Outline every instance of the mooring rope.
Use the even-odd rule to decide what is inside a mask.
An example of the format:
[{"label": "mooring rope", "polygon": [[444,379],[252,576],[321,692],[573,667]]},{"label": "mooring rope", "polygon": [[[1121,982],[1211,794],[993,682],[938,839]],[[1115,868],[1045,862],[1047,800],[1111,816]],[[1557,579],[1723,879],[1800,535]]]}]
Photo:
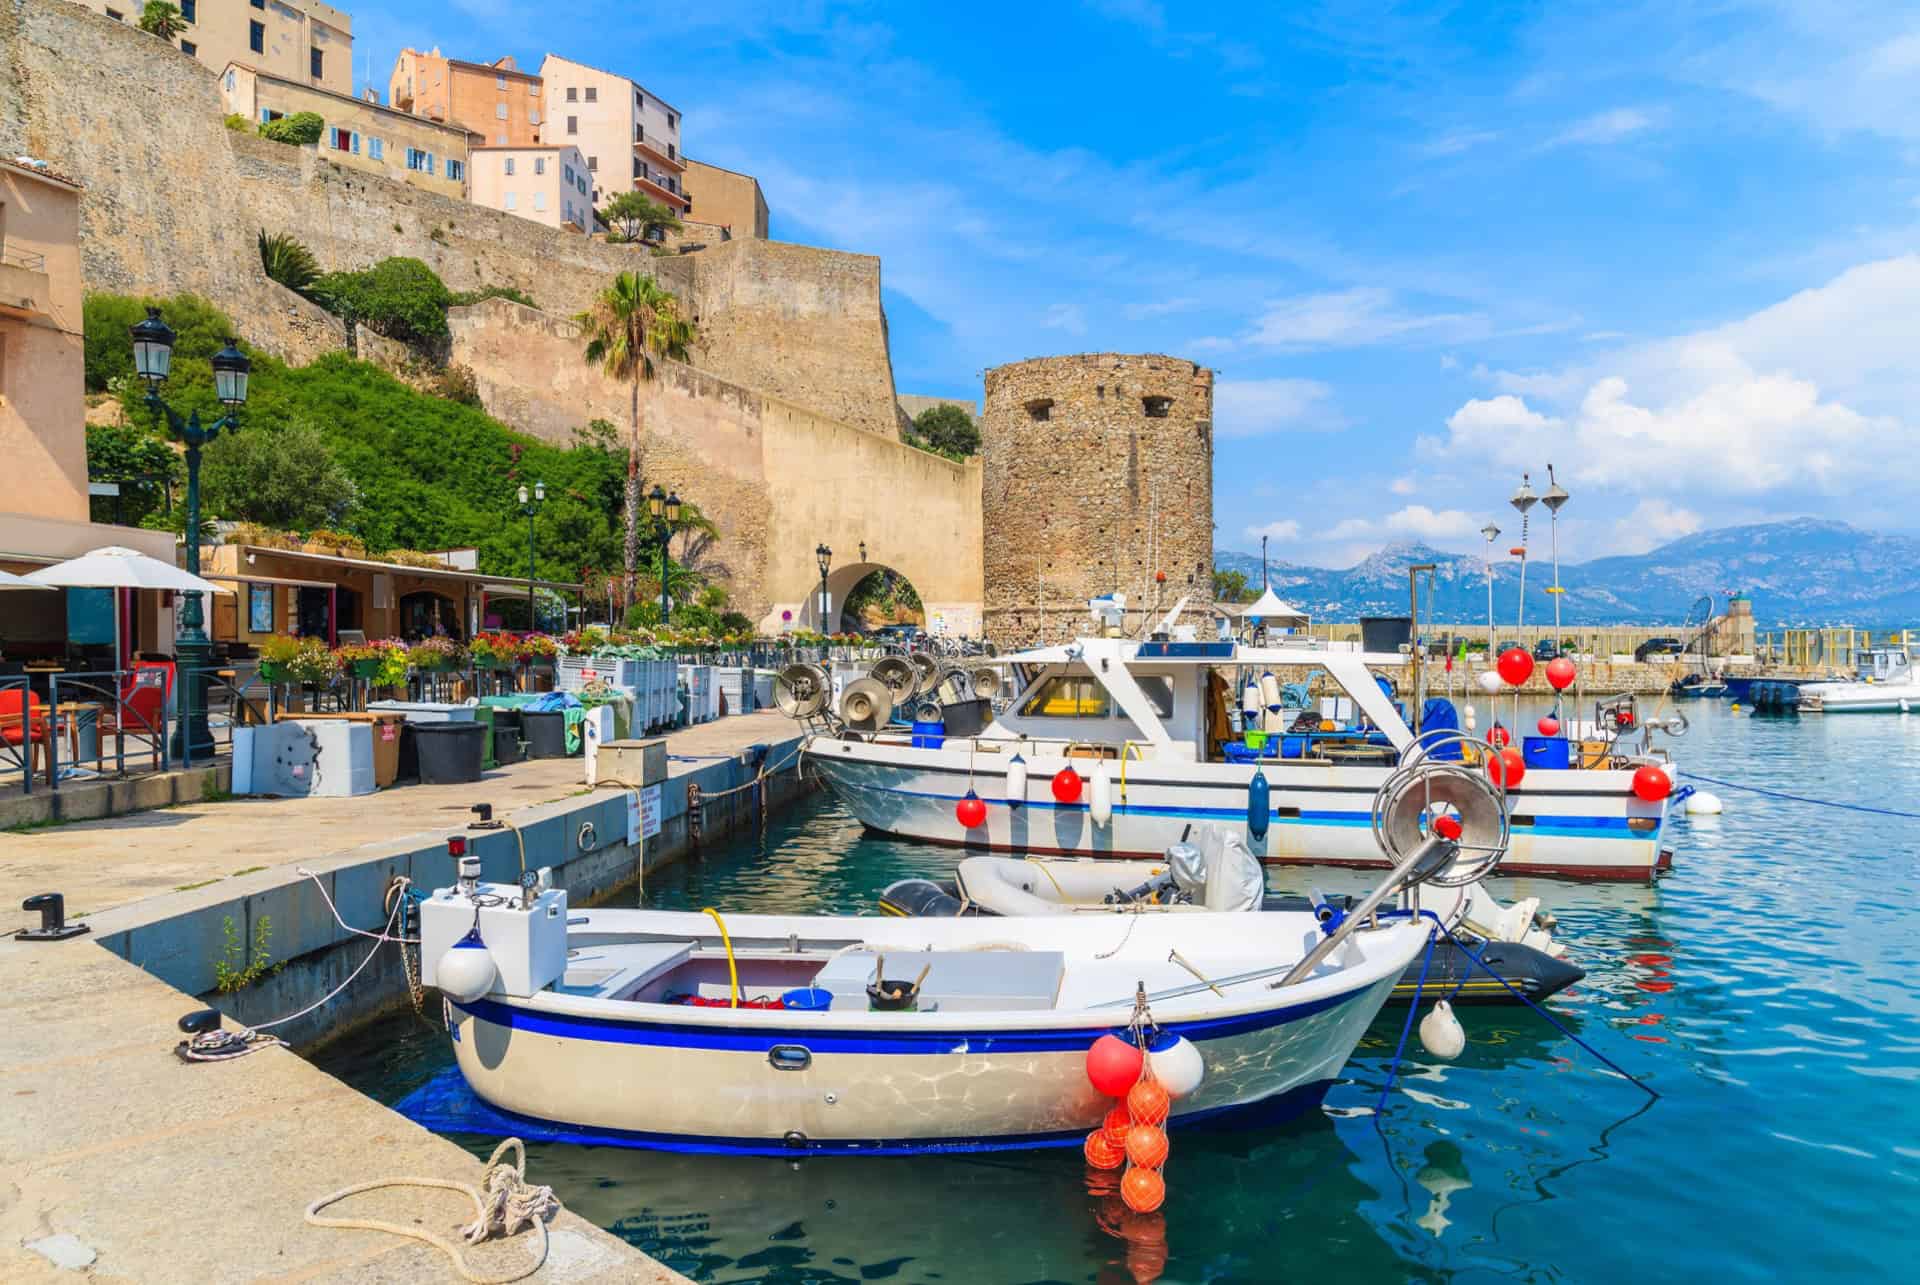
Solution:
[{"label": "mooring rope", "polygon": [[1679,775],[1725,788],[1741,790],[1773,798],[1844,810],[1909,819],[1920,819],[1920,812],[1904,811],[1801,795],[1718,779],[1683,769]]},{"label": "mooring rope", "polygon": [[1406,1043],[1419,1007],[1437,941],[1437,934],[1430,930],[1415,993],[1411,1001],[1386,1079],[1375,1107],[1376,1121],[1384,1110],[1398,1073]]}]

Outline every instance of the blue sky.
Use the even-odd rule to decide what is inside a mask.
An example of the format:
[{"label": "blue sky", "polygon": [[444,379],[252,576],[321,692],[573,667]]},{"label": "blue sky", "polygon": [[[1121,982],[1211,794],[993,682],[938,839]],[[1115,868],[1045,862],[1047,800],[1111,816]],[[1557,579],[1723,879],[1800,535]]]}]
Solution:
[{"label": "blue sky", "polygon": [[1805,514],[1913,531],[1920,455],[1911,409],[1920,376],[1920,9],[1840,0],[1677,3],[1172,5],[1130,0],[1014,4],[530,5],[503,0],[353,3],[357,60],[381,88],[405,43],[482,61],[510,52],[530,68],[550,49],[628,73],[683,109],[686,153],[760,177],[778,238],[881,255],[899,389],[977,398],[986,366],[1075,350],[1165,351],[1217,369],[1216,545],[1255,550],[1265,530],[1276,557],[1340,567],[1392,539],[1476,550],[1485,519],[1516,527],[1505,500],[1522,471],[1554,463],[1574,496],[1561,527],[1570,557],[1636,551],[1701,528]]}]

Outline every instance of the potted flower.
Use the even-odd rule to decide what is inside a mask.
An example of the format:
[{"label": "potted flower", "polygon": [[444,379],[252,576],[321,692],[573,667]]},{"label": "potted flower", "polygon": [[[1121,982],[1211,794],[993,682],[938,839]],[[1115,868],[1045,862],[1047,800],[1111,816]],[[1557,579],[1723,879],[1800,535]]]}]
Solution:
[{"label": "potted flower", "polygon": [[406,682],[410,663],[410,648],[404,640],[396,638],[387,638],[372,645],[381,651],[381,665],[372,677],[373,686],[384,688],[395,688],[403,686]]},{"label": "potted flower", "polygon": [[330,684],[340,671],[340,658],[317,637],[299,639],[295,653],[285,666],[290,678],[303,684],[324,686]]},{"label": "potted flower", "polygon": [[516,661],[518,650],[515,640],[508,634],[497,632],[476,634],[471,643],[470,651],[474,666],[478,669],[496,671],[510,669]]},{"label": "potted flower", "polygon": [[335,653],[339,660],[356,679],[374,680],[388,660],[388,649],[380,643],[349,643],[339,647]]},{"label": "potted flower", "polygon": [[259,672],[262,680],[269,683],[286,682],[291,676],[288,667],[300,651],[301,640],[291,636],[275,634],[261,641],[256,648],[259,658]]},{"label": "potted flower", "polygon": [[423,639],[409,648],[408,659],[414,669],[426,673],[448,672],[460,668],[466,660],[465,649],[449,638],[437,636]]},{"label": "potted flower", "polygon": [[543,634],[532,633],[521,636],[518,640],[519,656],[533,666],[551,667],[559,651],[558,645],[553,637]]}]

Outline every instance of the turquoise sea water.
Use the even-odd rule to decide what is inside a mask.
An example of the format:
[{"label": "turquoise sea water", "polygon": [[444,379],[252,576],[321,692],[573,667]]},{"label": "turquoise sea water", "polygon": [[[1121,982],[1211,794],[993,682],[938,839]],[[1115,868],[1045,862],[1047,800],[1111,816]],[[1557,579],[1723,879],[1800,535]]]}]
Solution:
[{"label": "turquoise sea water", "polygon": [[[1676,869],[1654,887],[1586,886],[1542,880],[1497,880],[1502,896],[1541,895],[1589,979],[1548,1004],[1559,1019],[1661,1093],[1653,1102],[1525,1010],[1463,1008],[1470,1049],[1452,1065],[1424,1057],[1415,1038],[1384,1116],[1372,1115],[1405,1010],[1384,1013],[1318,1115],[1280,1130],[1230,1133],[1173,1130],[1166,1209],[1146,1218],[1124,1214],[1111,1192],[1093,1189],[1077,1152],[889,1159],[692,1157],[543,1143],[529,1148],[529,1171],[573,1208],[696,1279],[729,1282],[1275,1281],[1327,1274],[1340,1281],[1512,1278],[1545,1281],[1913,1279],[1908,1234],[1920,1212],[1920,821],[1823,808],[1710,786],[1726,801],[1725,816],[1678,823]],[[647,906],[867,913],[887,881],[950,869],[951,851],[869,838],[827,795],[767,829],[655,877]],[[1695,704],[1693,732],[1674,746],[1683,771],[1888,808],[1920,812],[1920,715],[1766,720]],[[405,1016],[326,1051],[322,1066],[391,1103],[450,1064],[443,1032]],[[492,1140],[457,1138],[482,1155]]]}]

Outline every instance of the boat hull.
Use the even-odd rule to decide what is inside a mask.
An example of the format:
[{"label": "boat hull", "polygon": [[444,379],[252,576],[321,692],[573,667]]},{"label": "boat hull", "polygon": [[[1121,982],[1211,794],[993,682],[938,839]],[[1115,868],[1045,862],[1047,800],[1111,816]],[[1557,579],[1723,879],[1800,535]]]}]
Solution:
[{"label": "boat hull", "polygon": [[1920,710],[1920,685],[1905,683],[1854,683],[1804,684],[1799,691],[1798,708],[1801,713],[1902,713]]},{"label": "boat hull", "polygon": [[[522,1001],[490,999],[452,1007],[451,1031],[459,1069],[477,1096],[501,1112],[559,1124],[582,1141],[670,1150],[777,1155],[818,1152],[883,1155],[1078,1146],[1112,1104],[1086,1082],[1085,1049],[1109,1027],[918,1032],[906,1021],[888,1029],[824,1029],[818,1016],[784,1014],[779,1021],[693,1027],[652,1021],[593,1018],[541,1010]],[[1395,971],[1336,996],[1228,1017],[1161,1024],[1195,1042],[1209,1071],[1199,1090],[1175,1104],[1175,1126],[1206,1122],[1275,1123],[1314,1109],[1399,980]],[[806,1050],[805,1069],[780,1069],[771,1061],[774,1048]]]},{"label": "boat hull", "polygon": [[[853,813],[870,829],[915,840],[983,851],[1155,859],[1199,823],[1229,824],[1244,833],[1254,854],[1271,865],[1324,865],[1371,869],[1388,866],[1371,832],[1371,800],[1392,769],[1371,767],[1130,763],[1123,783],[1116,764],[1112,814],[1107,826],[1094,824],[1088,799],[1059,803],[1049,793],[1050,778],[1067,760],[1033,759],[1025,800],[1008,799],[1003,755],[943,750],[821,739],[809,751],[809,762]],[[1510,795],[1514,834],[1501,873],[1602,880],[1648,880],[1667,862],[1660,841],[1666,818],[1666,801],[1648,802],[1633,796],[1629,771],[1531,771]],[[1249,831],[1248,786],[1255,770],[1264,772],[1270,786],[1266,835],[1256,836]],[[987,804],[985,824],[968,829],[959,823],[954,808],[971,788]],[[1087,760],[1072,761],[1083,775],[1093,767]]]}]

